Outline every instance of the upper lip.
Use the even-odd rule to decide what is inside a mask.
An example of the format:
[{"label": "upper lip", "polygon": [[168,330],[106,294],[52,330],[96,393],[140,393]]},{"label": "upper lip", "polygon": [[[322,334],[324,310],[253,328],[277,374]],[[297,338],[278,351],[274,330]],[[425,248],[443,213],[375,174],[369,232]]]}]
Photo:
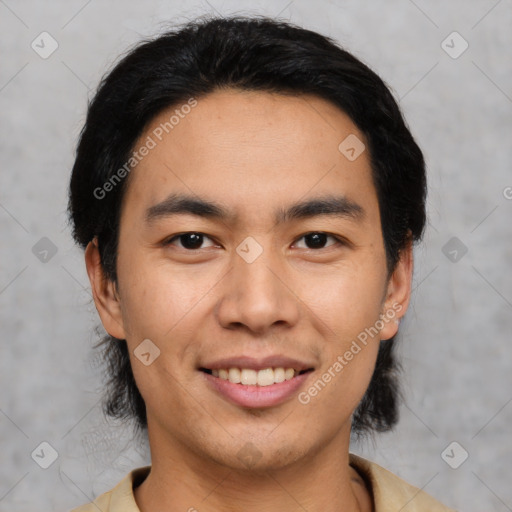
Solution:
[{"label": "upper lip", "polygon": [[211,370],[216,369],[222,369],[237,368],[259,370],[270,368],[276,368],[280,367],[285,368],[293,368],[294,370],[301,371],[315,368],[312,364],[288,357],[280,355],[272,355],[264,358],[255,358],[248,356],[239,356],[220,359],[200,365],[200,368]]}]

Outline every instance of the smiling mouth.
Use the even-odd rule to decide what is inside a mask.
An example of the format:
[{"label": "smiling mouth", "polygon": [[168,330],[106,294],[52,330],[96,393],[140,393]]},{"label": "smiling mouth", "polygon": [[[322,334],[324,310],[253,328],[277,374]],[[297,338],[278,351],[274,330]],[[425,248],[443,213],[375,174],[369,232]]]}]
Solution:
[{"label": "smiling mouth", "polygon": [[293,368],[276,367],[274,368],[270,367],[265,369],[257,370],[246,368],[233,368],[215,369],[200,368],[201,371],[219,379],[227,381],[233,384],[239,384],[243,386],[258,386],[263,387],[281,383],[292,379],[297,376],[313,371],[313,367],[299,371]]}]

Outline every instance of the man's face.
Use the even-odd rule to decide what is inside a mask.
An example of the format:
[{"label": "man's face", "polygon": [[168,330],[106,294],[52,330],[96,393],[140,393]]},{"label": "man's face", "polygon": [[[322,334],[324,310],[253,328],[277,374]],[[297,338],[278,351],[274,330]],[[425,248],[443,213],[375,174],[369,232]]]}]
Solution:
[{"label": "man's face", "polygon": [[[351,416],[370,382],[381,336],[385,340],[396,332],[394,321],[378,322],[395,304],[400,285],[388,280],[378,203],[372,180],[368,150],[353,158],[362,147],[338,149],[343,140],[364,142],[364,137],[347,116],[330,103],[312,96],[296,97],[257,92],[223,91],[198,99],[198,104],[158,141],[159,125],[168,121],[178,105],[156,117],[134,147],[135,151],[152,138],[156,144],[131,173],[122,209],[118,251],[118,309],[111,304],[99,310],[108,333],[127,340],[135,379],[146,404],[150,438],[231,467],[278,468],[320,451],[335,441],[348,446]],[[361,334],[376,325],[382,330],[363,345]],[[352,350],[353,358],[343,357]]]}]

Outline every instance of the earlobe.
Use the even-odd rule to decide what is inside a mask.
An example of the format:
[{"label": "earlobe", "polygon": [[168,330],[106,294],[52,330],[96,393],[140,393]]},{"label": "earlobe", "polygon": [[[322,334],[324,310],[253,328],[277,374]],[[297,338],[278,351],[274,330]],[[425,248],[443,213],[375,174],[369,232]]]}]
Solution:
[{"label": "earlobe", "polygon": [[85,250],[85,261],[95,305],[103,325],[108,334],[119,339],[126,339],[126,334],[123,324],[120,300],[118,296],[114,282],[105,275],[101,260],[96,237],[88,245]]},{"label": "earlobe", "polygon": [[397,334],[400,320],[406,313],[410,300],[413,269],[413,252],[412,241],[410,241],[400,252],[399,260],[388,282],[387,288],[387,292],[383,307],[382,315],[384,322],[384,327],[381,331],[381,340],[389,339]]}]

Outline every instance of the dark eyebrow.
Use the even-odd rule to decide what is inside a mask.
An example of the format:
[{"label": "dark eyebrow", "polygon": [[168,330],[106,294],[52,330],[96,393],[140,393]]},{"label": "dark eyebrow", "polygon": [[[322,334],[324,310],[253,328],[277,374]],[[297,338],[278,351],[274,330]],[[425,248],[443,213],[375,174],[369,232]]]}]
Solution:
[{"label": "dark eyebrow", "polygon": [[323,215],[335,216],[345,218],[350,218],[358,220],[364,217],[365,213],[363,207],[343,196],[323,196],[323,197],[307,200],[297,203],[286,209],[281,209],[276,217],[276,223],[281,223],[291,220],[309,218],[316,216]]},{"label": "dark eyebrow", "polygon": [[[309,218],[321,215],[326,215],[357,219],[364,217],[364,209],[358,204],[343,196],[323,196],[323,197],[306,200],[292,205],[288,208],[279,210],[276,215],[276,225],[288,221]],[[178,214],[189,214],[201,217],[214,218],[223,220],[236,217],[219,204],[208,200],[188,195],[178,194],[172,194],[163,201],[146,209],[145,220],[149,224],[158,219]]]},{"label": "dark eyebrow", "polygon": [[225,219],[231,215],[221,206],[211,201],[186,195],[178,194],[172,194],[163,201],[147,209],[145,219],[148,224],[160,218],[171,216],[177,214],[190,214],[202,217]]}]

